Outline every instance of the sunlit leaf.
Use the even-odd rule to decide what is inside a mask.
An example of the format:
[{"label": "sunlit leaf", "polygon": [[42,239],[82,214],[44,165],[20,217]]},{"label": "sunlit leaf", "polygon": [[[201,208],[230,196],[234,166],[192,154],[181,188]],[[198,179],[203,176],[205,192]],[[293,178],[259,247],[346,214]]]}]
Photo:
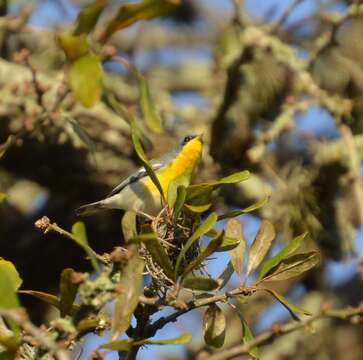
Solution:
[{"label": "sunlit leaf", "polygon": [[155,173],[147,159],[138,137],[136,123],[133,121],[131,125],[131,132],[133,145],[136,152],[138,156],[148,175],[151,179],[159,191],[162,197],[165,198],[165,196],[163,190],[157,177]]},{"label": "sunlit leaf", "polygon": [[269,198],[267,197],[246,208],[238,210],[234,210],[229,212],[225,214],[219,215],[218,220],[222,220],[228,218],[233,218],[241,215],[247,213],[254,211],[262,207],[268,202]]},{"label": "sunlit leaf", "polygon": [[60,282],[60,307],[61,317],[72,314],[73,304],[76,297],[79,285],[75,284],[72,280],[72,274],[74,273],[74,269],[68,268],[62,271]]},{"label": "sunlit leaf", "polygon": [[191,170],[185,172],[180,176],[179,176],[170,182],[168,188],[168,203],[170,208],[174,208],[177,199],[179,186],[180,187],[184,187],[184,190],[182,190],[183,199],[183,203],[184,203],[186,195],[186,189],[185,189],[189,184],[189,183],[191,176]]},{"label": "sunlit leaf", "polygon": [[235,270],[234,269],[231,261],[229,261],[226,267],[223,272],[219,275],[217,280],[219,284],[219,290],[223,289],[224,287],[229,281]]},{"label": "sunlit leaf", "polygon": [[201,205],[192,205],[184,204],[185,208],[186,208],[190,211],[194,213],[203,213],[207,211],[212,205],[210,202],[209,204]]},{"label": "sunlit leaf", "polygon": [[135,237],[137,232],[136,227],[136,213],[131,211],[126,211],[123,216],[121,221],[122,227],[123,239],[124,237],[125,242],[127,242],[131,239]]},{"label": "sunlit leaf", "polygon": [[230,175],[221,179],[217,181],[213,181],[208,183],[204,183],[192,185],[187,188],[186,204],[191,205],[206,205],[211,203],[211,196],[212,192],[222,186],[222,185],[239,183],[239,182],[247,180],[250,174],[248,171],[242,171]]},{"label": "sunlit leaf", "polygon": [[[0,360],[14,360],[14,354],[19,347],[20,345],[20,340],[19,336],[15,335],[12,334],[7,336],[5,335],[0,335],[0,346],[1,350],[0,355]],[[4,351],[4,348],[8,350],[9,351]]]},{"label": "sunlit leaf", "polygon": [[296,237],[287,245],[279,252],[274,256],[270,258],[270,259],[263,263],[261,271],[259,275],[259,279],[261,279],[265,277],[276,266],[285,258],[295,252],[301,245],[305,238],[307,234],[308,233],[305,233],[301,235]]},{"label": "sunlit leaf", "polygon": [[195,290],[204,291],[210,291],[214,290],[219,287],[218,286],[218,282],[215,280],[209,277],[208,277],[191,276],[184,279],[182,283],[183,287]]},{"label": "sunlit leaf", "polygon": [[275,267],[271,273],[260,281],[279,281],[284,280],[301,275],[302,273],[307,271],[319,264],[320,260],[320,254],[316,251],[309,252],[293,255],[289,257],[282,260],[277,267]]},{"label": "sunlit leaf", "polygon": [[192,339],[192,334],[187,332],[179,336],[172,338],[168,339],[154,340],[147,340],[149,339],[139,341],[138,340],[137,345],[181,345],[189,343]]},{"label": "sunlit leaf", "polygon": [[0,192],[0,203],[6,199],[6,194],[2,192]]},{"label": "sunlit leaf", "polygon": [[81,10],[78,16],[77,23],[76,27],[73,33],[74,35],[87,34],[91,32],[94,28],[102,12],[107,5],[109,1],[107,0],[95,0]]},{"label": "sunlit leaf", "polygon": [[182,185],[177,187],[177,197],[174,206],[174,215],[176,219],[177,219],[181,211],[185,201],[186,195],[186,187]]},{"label": "sunlit leaf", "polygon": [[104,32],[101,37],[101,42],[106,42],[112,34],[121,29],[131,25],[136,22],[140,20],[148,20],[157,17],[165,15],[172,11],[176,8],[178,1],[168,0],[144,0],[138,3],[122,5],[119,8],[117,13],[113,19],[108,23]]},{"label": "sunlit leaf", "polygon": [[72,227],[72,235],[74,239],[85,251],[89,257],[92,265],[94,269],[98,272],[100,272],[100,268],[98,263],[96,254],[89,245],[87,238],[86,228],[84,223],[80,221],[75,223]]},{"label": "sunlit leaf", "polygon": [[123,352],[121,351],[127,351],[131,349],[134,345],[134,340],[132,339],[127,339],[125,340],[117,340],[109,342],[100,346],[101,349],[105,349],[117,351]]},{"label": "sunlit leaf", "polygon": [[230,219],[227,223],[225,228],[226,236],[232,237],[239,240],[238,246],[231,250],[229,254],[234,271],[240,276],[242,275],[243,269],[245,253],[246,245],[246,241],[244,237],[241,224],[238,220],[234,219]]},{"label": "sunlit leaf", "polygon": [[267,254],[276,235],[275,229],[272,223],[268,220],[264,220],[261,224],[254,241],[250,249],[249,253],[249,257],[247,269],[247,276],[258,267]]},{"label": "sunlit leaf", "polygon": [[134,239],[142,241],[144,243],[148,251],[153,259],[163,270],[168,277],[172,279],[174,278],[174,272],[169,257],[164,248],[159,241],[157,235],[152,231],[151,227],[148,227],[148,232],[144,233]]},{"label": "sunlit leaf", "polygon": [[207,345],[219,348],[224,344],[225,335],[226,327],[226,320],[222,310],[215,304],[211,304],[207,309],[204,314],[203,321],[203,333],[205,342]]},{"label": "sunlit leaf", "polygon": [[144,76],[137,70],[133,67],[132,69],[138,80],[139,88],[140,103],[143,115],[145,122],[150,130],[151,130],[157,134],[163,133],[163,129],[162,125],[161,120],[157,114],[154,105],[150,92],[149,87]]},{"label": "sunlit leaf", "polygon": [[86,107],[91,107],[97,103],[100,99],[102,94],[102,81],[103,73],[101,61],[99,57],[92,54],[88,54],[77,59],[71,66],[69,76],[70,86],[74,94],[81,103]]},{"label": "sunlit leaf", "polygon": [[268,292],[288,310],[293,319],[300,321],[300,319],[296,314],[296,313],[306,315],[312,315],[311,313],[295,305],[290,303],[287,299],[273,290],[265,288],[261,290],[263,290]]},{"label": "sunlit leaf", "polygon": [[216,222],[218,217],[216,213],[211,213],[203,223],[199,225],[199,226],[194,232],[192,236],[191,236],[183,247],[177,259],[176,264],[175,270],[176,274],[179,274],[179,268],[182,262],[185,258],[186,253],[195,242],[196,241],[202,236],[210,230],[212,229]]},{"label": "sunlit leaf", "polygon": [[86,34],[84,34],[77,36],[71,34],[67,32],[57,33],[57,42],[60,47],[64,52],[68,60],[72,62],[88,54],[90,50],[88,40]]},{"label": "sunlit leaf", "polygon": [[10,309],[11,308],[15,308],[19,306],[19,303],[16,292],[20,286],[22,282],[22,280],[19,275],[15,267],[12,262],[0,258],[0,294],[2,294],[0,297],[0,308]]},{"label": "sunlit leaf", "polygon": [[224,235],[224,231],[219,232],[216,237],[212,239],[204,250],[193,260],[187,265],[183,272],[183,277],[193,270],[198,268],[204,261],[204,260],[216,251],[221,244],[223,240]]},{"label": "sunlit leaf", "polygon": [[238,220],[232,219],[227,222],[227,223],[225,227],[225,235],[223,239],[222,243],[218,250],[219,251],[229,251],[235,248],[239,245],[242,240],[242,232],[241,225]]},{"label": "sunlit leaf", "polygon": [[127,330],[130,325],[132,315],[138,304],[140,296],[142,292],[144,262],[135,251],[132,257],[128,261],[126,265],[122,270],[120,278],[119,288],[120,290],[115,303],[111,327],[112,340],[115,340]]}]

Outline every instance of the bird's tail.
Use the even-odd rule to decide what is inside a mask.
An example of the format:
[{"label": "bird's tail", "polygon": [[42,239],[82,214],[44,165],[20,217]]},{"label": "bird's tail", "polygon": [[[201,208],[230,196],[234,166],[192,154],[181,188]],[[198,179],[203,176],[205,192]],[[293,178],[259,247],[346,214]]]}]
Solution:
[{"label": "bird's tail", "polygon": [[76,209],[76,212],[77,216],[86,216],[91,215],[101,210],[105,209],[104,205],[103,207],[103,201],[99,201],[97,202],[96,202],[84,205]]}]

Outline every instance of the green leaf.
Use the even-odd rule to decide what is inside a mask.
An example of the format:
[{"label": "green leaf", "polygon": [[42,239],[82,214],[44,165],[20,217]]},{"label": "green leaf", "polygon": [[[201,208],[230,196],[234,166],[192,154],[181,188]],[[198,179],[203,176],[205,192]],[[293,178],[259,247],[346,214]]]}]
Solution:
[{"label": "green leaf", "polygon": [[193,234],[188,240],[182,249],[178,256],[176,263],[175,270],[177,276],[179,273],[179,268],[182,262],[185,258],[185,256],[187,252],[190,248],[199,238],[212,229],[216,222],[218,217],[216,213],[211,213],[203,223],[197,228]]},{"label": "green leaf", "polygon": [[[19,290],[18,293],[20,294],[24,294],[32,296],[46,303],[54,306],[58,309],[60,309],[60,302],[57,296],[47,293],[39,291],[29,290]],[[77,306],[73,306],[73,312],[79,307]]]},{"label": "green leaf", "polygon": [[211,304],[207,309],[204,314],[203,321],[203,332],[205,343],[210,346],[218,348],[223,346],[225,338],[226,326],[226,319],[222,310],[215,304]]},{"label": "green leaf", "polygon": [[89,54],[90,49],[88,40],[86,34],[84,34],[77,36],[71,34],[67,32],[63,32],[56,35],[56,39],[59,46],[64,52],[68,60],[73,62],[80,58]]},{"label": "green leaf", "polygon": [[259,275],[259,279],[262,279],[271,272],[273,268],[277,266],[281,261],[289,255],[295,252],[301,245],[305,238],[307,234],[308,233],[305,233],[295,238],[279,252],[264,263],[263,264],[261,271]]},{"label": "green leaf", "polygon": [[[0,349],[1,347],[0,356],[0,360],[14,360],[14,356],[21,343],[21,341],[18,335],[18,334],[14,335],[10,335],[6,336],[0,335]],[[7,349],[9,351],[4,351],[3,347]]]},{"label": "green leaf", "polygon": [[98,20],[104,9],[107,5],[109,1],[107,0],[95,0],[83,9],[81,11],[78,16],[76,28],[73,32],[74,35],[87,34],[93,30],[96,25]]},{"label": "green leaf", "polygon": [[2,294],[0,297],[0,308],[7,309],[16,308],[20,306],[16,293],[17,289],[21,286],[22,280],[19,275],[15,267],[12,262],[0,258],[0,294]]},{"label": "green leaf", "polygon": [[72,275],[74,272],[74,270],[70,268],[67,268],[62,271],[60,282],[60,307],[61,317],[72,314],[73,306],[74,301],[76,297],[79,285],[76,285],[72,280]]},{"label": "green leaf", "polygon": [[138,80],[139,88],[140,103],[144,119],[148,128],[157,134],[163,133],[163,129],[162,125],[161,120],[156,113],[153,101],[152,100],[149,88],[145,78],[135,67],[131,67]]},{"label": "green leaf", "polygon": [[101,349],[105,349],[123,352],[125,352],[131,349],[134,345],[134,340],[132,339],[128,339],[126,340],[118,340],[109,342],[100,346],[99,348]]},{"label": "green leaf", "polygon": [[75,223],[72,227],[72,234],[73,238],[85,251],[89,257],[92,265],[96,272],[100,273],[100,268],[97,259],[97,255],[89,245],[87,238],[86,230],[85,225],[83,222],[80,221]]},{"label": "green leaf", "polygon": [[177,195],[176,200],[174,206],[174,215],[175,219],[177,219],[181,211],[185,201],[186,195],[186,187],[182,185],[177,187]]},{"label": "green leaf", "polygon": [[137,233],[136,226],[136,213],[132,211],[126,211],[123,216],[121,221],[123,237],[125,242],[128,242],[135,237]]},{"label": "green leaf", "polygon": [[218,248],[221,244],[223,240],[224,235],[224,231],[221,231],[216,237],[211,240],[205,249],[199,254],[197,258],[196,258],[187,265],[183,272],[183,277],[185,277],[188,273],[197,268],[202,264],[204,260],[217,250]]},{"label": "green leaf", "polygon": [[261,224],[257,234],[253,243],[251,246],[249,253],[249,258],[247,267],[247,271],[246,278],[253,271],[256,269],[267,254],[269,250],[273,240],[274,240],[276,235],[274,227],[272,223],[268,220],[264,220]]},{"label": "green leaf", "polygon": [[174,338],[158,340],[145,340],[137,341],[136,344],[139,345],[182,345],[188,343],[192,340],[192,334],[188,332]]},{"label": "green leaf", "polygon": [[[191,170],[189,170],[185,172],[180,176],[179,176],[170,182],[168,188],[168,204],[170,208],[174,208],[176,200],[177,200],[178,192],[179,187],[183,186],[185,188],[189,185],[191,177]],[[183,203],[184,203],[186,195],[186,189],[185,189],[181,191],[185,192]]]},{"label": "green leaf", "polygon": [[70,86],[74,94],[81,103],[86,107],[91,107],[97,103],[100,99],[102,94],[102,81],[103,73],[101,61],[99,57],[92,54],[88,54],[79,58],[72,64],[69,75]]},{"label": "green leaf", "polygon": [[192,185],[187,188],[187,192],[186,203],[189,205],[206,205],[211,203],[211,195],[213,191],[217,189],[223,185],[230,184],[234,184],[243,181],[247,180],[250,174],[248,171],[242,171],[233,174],[229,176],[223,178],[218,181],[208,182],[210,183],[204,183]]},{"label": "green leaf", "polygon": [[95,143],[83,127],[75,120],[74,119],[69,117],[67,120],[71,126],[73,130],[78,137],[86,146],[92,155],[94,156],[96,149]]},{"label": "green leaf", "polygon": [[148,20],[157,17],[165,15],[174,10],[178,4],[178,1],[166,0],[145,0],[138,3],[123,5],[121,5],[115,17],[108,23],[104,32],[101,37],[101,42],[106,42],[112,34],[113,35],[117,31],[126,27],[127,27],[140,20]]},{"label": "green leaf", "polygon": [[156,175],[148,161],[145,155],[145,154],[138,137],[137,132],[136,122],[134,120],[131,125],[131,132],[133,145],[136,152],[149,177],[150,177],[154,184],[157,188],[163,199],[165,199],[164,193],[159,181]]},{"label": "green leaf", "polygon": [[6,199],[6,194],[2,192],[0,192],[0,203]]},{"label": "green leaf", "polygon": [[289,303],[287,299],[273,290],[265,288],[261,290],[263,290],[269,293],[286,308],[289,312],[293,319],[300,321],[300,318],[295,314],[297,313],[310,316],[313,315],[309,312],[293,304]]},{"label": "green leaf", "polygon": [[192,205],[184,204],[185,208],[186,208],[190,211],[194,213],[203,213],[207,211],[212,205],[210,202],[209,204],[201,205]]},{"label": "green leaf", "polygon": [[136,249],[134,253],[128,261],[126,265],[122,270],[120,278],[119,287],[120,291],[116,299],[113,314],[111,326],[112,340],[116,339],[126,331],[130,325],[131,318],[138,304],[140,296],[142,292],[143,279],[144,261],[138,256]]},{"label": "green leaf", "polygon": [[243,233],[241,224],[238,220],[234,219],[230,219],[226,225],[226,236],[232,237],[240,240],[238,246],[231,250],[229,254],[234,271],[235,271],[240,277],[243,271],[244,259],[245,255],[246,243]]},{"label": "green leaf", "polygon": [[[244,344],[248,344],[250,342],[254,340],[254,338],[253,334],[248,325],[248,324],[242,315],[242,314],[239,313],[240,318],[242,326],[243,342]],[[254,358],[257,359],[259,358],[259,352],[257,347],[253,347],[249,352],[249,355]]]},{"label": "green leaf", "polygon": [[282,260],[277,267],[275,267],[271,273],[260,281],[279,281],[284,280],[301,275],[302,273],[307,271],[319,264],[320,260],[320,254],[316,251],[312,251],[310,252],[302,253],[291,256]]},{"label": "green leaf", "polygon": [[223,288],[229,281],[234,272],[234,269],[231,261],[229,261],[226,267],[223,272],[219,275],[217,280],[219,284],[219,290],[223,289]]},{"label": "green leaf", "polygon": [[144,243],[148,251],[155,262],[162,268],[165,273],[170,279],[174,279],[175,274],[170,261],[169,257],[164,248],[160,243],[156,234],[152,231],[151,227],[148,227],[148,232],[144,233],[134,239],[137,241],[138,240]]},{"label": "green leaf", "polygon": [[190,289],[202,291],[211,291],[217,289],[219,285],[217,281],[211,278],[207,277],[205,277],[192,276],[184,279],[182,283],[183,287]]},{"label": "green leaf", "polygon": [[225,229],[225,235],[223,239],[222,243],[218,251],[229,251],[237,247],[243,239],[241,225],[238,220],[232,219],[227,222]]},{"label": "green leaf", "polygon": [[248,207],[243,209],[237,210],[232,211],[225,214],[223,214],[218,217],[218,221],[228,218],[233,218],[241,215],[247,213],[254,211],[262,207],[268,202],[269,198],[267,197],[263,199]]}]

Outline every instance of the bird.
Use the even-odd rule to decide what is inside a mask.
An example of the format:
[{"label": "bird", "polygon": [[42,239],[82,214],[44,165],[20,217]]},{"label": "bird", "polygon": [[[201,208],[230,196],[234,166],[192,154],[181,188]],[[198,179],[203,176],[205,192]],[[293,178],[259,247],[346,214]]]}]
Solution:
[{"label": "bird", "polygon": [[[144,167],[142,167],[115,187],[106,198],[80,207],[76,211],[77,216],[87,216],[105,209],[121,209],[127,211],[131,211],[149,217],[154,217],[163,209],[161,196],[159,191],[147,173]],[[201,157],[203,144],[202,135],[186,135],[172,151],[157,159],[151,160],[150,164],[158,179],[164,194],[168,194],[169,185],[173,180],[182,179],[184,187],[190,184],[195,169]]]}]

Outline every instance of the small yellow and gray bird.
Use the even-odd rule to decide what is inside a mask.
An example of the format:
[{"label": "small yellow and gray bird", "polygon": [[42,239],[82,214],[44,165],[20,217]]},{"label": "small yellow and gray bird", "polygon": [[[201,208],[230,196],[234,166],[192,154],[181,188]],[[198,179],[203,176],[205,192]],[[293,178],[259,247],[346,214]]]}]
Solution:
[{"label": "small yellow and gray bird", "polygon": [[[160,193],[144,168],[140,168],[137,172],[127,178],[111,191],[111,192],[105,199],[82,206],[76,210],[78,215],[89,215],[102,209],[121,209],[155,217],[162,210],[162,203]],[[158,159],[151,160],[150,163],[161,185],[164,194],[168,193],[169,184],[176,179],[182,177],[184,185],[189,185],[195,168],[202,154],[202,135],[188,135],[180,142],[174,150]]]}]

